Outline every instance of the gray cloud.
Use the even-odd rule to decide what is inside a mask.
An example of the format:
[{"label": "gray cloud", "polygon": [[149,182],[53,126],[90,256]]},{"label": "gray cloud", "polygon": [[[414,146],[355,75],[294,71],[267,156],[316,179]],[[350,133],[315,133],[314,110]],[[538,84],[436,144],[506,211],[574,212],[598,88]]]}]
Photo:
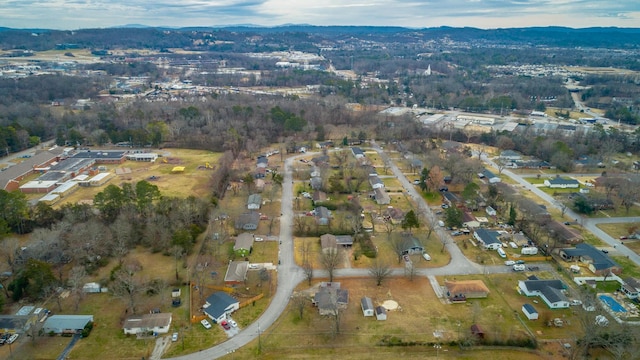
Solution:
[{"label": "gray cloud", "polygon": [[606,26],[637,27],[640,22],[640,2],[636,0],[605,1],[601,0],[440,0],[423,1],[419,0],[181,0],[6,0],[0,2],[0,25],[18,28],[35,28],[73,29],[92,27],[107,27],[133,23],[155,26],[209,26],[239,24],[251,24],[271,26],[289,23],[304,23],[316,25],[380,25],[417,27],[452,26],[469,26],[485,28],[559,25],[573,27]]}]

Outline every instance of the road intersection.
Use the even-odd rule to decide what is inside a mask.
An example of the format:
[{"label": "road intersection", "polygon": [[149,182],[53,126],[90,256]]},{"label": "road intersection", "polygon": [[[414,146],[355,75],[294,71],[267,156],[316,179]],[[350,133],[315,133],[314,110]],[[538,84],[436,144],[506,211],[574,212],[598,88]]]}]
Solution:
[{"label": "road intersection", "polygon": [[[277,269],[277,289],[267,309],[256,321],[240,331],[237,335],[213,347],[190,354],[174,358],[178,360],[206,360],[219,358],[231,353],[257,339],[261,332],[273,325],[284,311],[296,286],[305,279],[303,270],[294,262],[294,247],[292,230],[294,214],[293,205],[294,180],[292,175],[294,162],[301,156],[312,155],[308,154],[291,157],[285,160],[281,208],[279,265]],[[416,204],[418,212],[429,223],[451,256],[451,260],[447,265],[437,268],[416,268],[415,275],[431,278],[435,276],[503,273],[512,272],[511,267],[501,265],[481,265],[469,260],[451,238],[450,234],[444,228],[437,226],[437,218],[415,188],[382,148],[372,141],[371,145],[389,167],[406,192]],[[617,250],[640,265],[640,257],[595,226],[600,223],[611,223],[640,221],[640,218],[615,218],[595,219],[583,218],[568,208],[564,213],[576,219],[588,230],[611,246],[616,245]],[[525,188],[530,190],[552,206],[559,208],[560,204],[553,198],[511,171],[505,170],[501,173],[508,176]],[[370,276],[368,269],[348,268],[336,270],[333,275],[337,278],[360,277]],[[390,276],[406,276],[404,268],[393,268]],[[327,272],[323,270],[314,270],[314,277],[328,277]],[[548,263],[536,264],[541,270],[552,270],[553,266]],[[498,166],[484,155],[482,160],[492,166]]]}]

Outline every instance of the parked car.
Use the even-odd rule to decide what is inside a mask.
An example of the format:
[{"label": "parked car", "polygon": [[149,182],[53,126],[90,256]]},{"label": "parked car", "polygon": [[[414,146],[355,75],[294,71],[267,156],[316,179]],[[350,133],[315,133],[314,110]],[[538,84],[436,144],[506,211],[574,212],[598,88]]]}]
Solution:
[{"label": "parked car", "polygon": [[6,341],[7,344],[11,344],[16,341],[19,336],[19,334],[12,334]]},{"label": "parked car", "polygon": [[220,325],[226,330],[230,330],[231,327],[227,321],[228,320],[224,320],[220,322]]},{"label": "parked car", "polygon": [[525,270],[525,266],[522,264],[517,264],[513,265],[513,270],[516,271],[523,271]]},{"label": "parked car", "polygon": [[540,268],[537,266],[529,266],[528,269],[530,271],[538,271]]},{"label": "parked car", "polygon": [[516,264],[525,264],[525,261],[523,260],[518,260],[517,259]]},{"label": "parked car", "polygon": [[211,329],[212,325],[205,319],[203,319],[202,321],[201,319],[201,324],[203,325],[205,329]]},{"label": "parked car", "polygon": [[172,335],[172,339],[171,337],[172,342],[176,342],[178,339],[178,333],[176,332],[175,331]]},{"label": "parked car", "polygon": [[420,180],[414,180],[413,183],[415,185],[419,185],[420,184]]},{"label": "parked car", "polygon": [[254,241],[257,242],[265,241],[264,240],[264,238],[260,237],[256,237],[258,236],[254,237]]},{"label": "parked car", "polygon": [[605,249],[601,249],[602,252],[606,254],[610,253],[609,252],[609,251]]},{"label": "parked car", "polygon": [[258,264],[249,264],[248,268],[251,269],[259,269],[260,267],[260,265]]},{"label": "parked car", "polygon": [[423,253],[423,255],[422,255],[425,260],[430,261],[431,259],[430,255],[427,253]]},{"label": "parked car", "polygon": [[229,319],[228,322],[232,327],[237,327],[237,322],[235,320],[231,319]]},{"label": "parked car", "polygon": [[505,260],[505,265],[508,266],[512,266],[516,264],[516,262],[512,260],[507,260],[506,262]]}]

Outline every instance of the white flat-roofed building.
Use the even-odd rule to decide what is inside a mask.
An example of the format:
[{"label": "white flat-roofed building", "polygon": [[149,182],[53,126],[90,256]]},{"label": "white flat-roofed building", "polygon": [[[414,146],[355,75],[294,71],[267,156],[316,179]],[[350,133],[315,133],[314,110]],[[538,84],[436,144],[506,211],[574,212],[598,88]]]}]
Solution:
[{"label": "white flat-roofed building", "polygon": [[150,162],[154,162],[158,158],[158,154],[154,153],[134,153],[130,154],[126,155],[127,160],[137,161]]},{"label": "white flat-roofed building", "polygon": [[53,180],[49,181],[43,180],[33,180],[35,181],[30,181],[20,187],[20,191],[24,193],[49,193],[57,187],[57,181]]},{"label": "white flat-roofed building", "polygon": [[49,205],[53,204],[59,200],[60,198],[61,197],[57,194],[50,193],[48,194],[47,194],[38,200],[38,202],[43,202]]},{"label": "white flat-roofed building", "polygon": [[107,182],[114,176],[114,174],[109,172],[103,172],[105,173],[100,173],[88,180],[88,185],[91,186],[101,186],[105,184]]},{"label": "white flat-roofed building", "polygon": [[78,183],[73,181],[68,181],[51,191],[52,194],[57,194],[61,197],[63,197],[73,192],[78,189]]}]

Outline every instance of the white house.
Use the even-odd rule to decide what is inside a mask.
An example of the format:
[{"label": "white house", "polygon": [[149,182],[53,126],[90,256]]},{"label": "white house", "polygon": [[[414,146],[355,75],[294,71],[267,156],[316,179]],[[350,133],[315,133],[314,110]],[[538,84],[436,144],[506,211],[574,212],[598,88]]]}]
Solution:
[{"label": "white house", "polygon": [[478,174],[480,178],[486,179],[490,184],[493,184],[501,182],[501,179],[490,171],[486,169],[485,169],[480,173]]},{"label": "white house", "polygon": [[569,308],[570,302],[563,292],[566,288],[566,285],[560,280],[520,280],[518,283],[518,292],[527,296],[539,296],[551,309]]},{"label": "white house", "polygon": [[361,148],[357,147],[352,147],[351,149],[353,154],[356,159],[361,159],[365,157],[365,155]]},{"label": "white house", "polygon": [[485,208],[486,214],[490,216],[496,216],[497,214],[496,210],[490,206],[488,206]]},{"label": "white house", "polygon": [[44,333],[67,334],[73,334],[82,331],[87,324],[93,321],[93,315],[52,315],[46,319],[43,328]]},{"label": "white house", "polygon": [[478,240],[483,246],[486,249],[496,250],[502,247],[502,242],[498,238],[499,234],[497,231],[493,231],[481,228],[474,230],[474,238]]},{"label": "white house", "polygon": [[522,306],[522,310],[526,317],[530,320],[536,320],[540,317],[536,309],[531,305],[527,303]]},{"label": "white house", "polygon": [[500,159],[503,160],[513,161],[520,160],[522,159],[522,155],[518,152],[513,150],[505,150],[500,153]]},{"label": "white house", "polygon": [[374,316],[374,307],[371,298],[367,297],[363,297],[361,300],[361,306],[363,313],[364,316],[367,317]]},{"label": "white house", "polygon": [[228,315],[239,309],[239,301],[222,291],[218,291],[213,294],[206,299],[206,303],[203,305],[204,311],[207,316],[216,323],[218,323],[226,319]]},{"label": "white house", "polygon": [[123,326],[124,334],[152,333],[161,334],[168,333],[169,331],[172,320],[172,313],[153,313],[155,314],[133,315],[126,319]]},{"label": "white house", "polygon": [[563,188],[561,189],[570,188],[578,188],[580,184],[578,180],[572,179],[566,179],[559,177],[554,177],[556,178],[548,179],[544,180],[544,185],[550,188]]},{"label": "white house", "polygon": [[370,175],[369,178],[369,182],[371,186],[374,190],[376,189],[380,189],[384,188],[384,182],[376,175]]},{"label": "white house", "polygon": [[261,195],[257,194],[251,194],[248,198],[247,205],[247,209],[252,210],[256,210],[260,209],[262,200]]}]

